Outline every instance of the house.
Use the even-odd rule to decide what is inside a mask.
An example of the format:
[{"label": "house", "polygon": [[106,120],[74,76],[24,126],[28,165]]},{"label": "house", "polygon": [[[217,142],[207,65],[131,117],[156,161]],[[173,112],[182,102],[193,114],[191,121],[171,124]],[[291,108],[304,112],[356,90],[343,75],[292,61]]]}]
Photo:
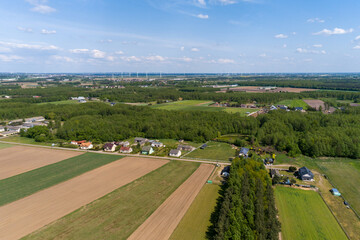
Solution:
[{"label": "house", "polygon": [[148,142],[149,140],[145,138],[137,137],[134,139],[135,143]]},{"label": "house", "polygon": [[205,149],[207,146],[207,144],[203,144],[200,148],[201,149]]},{"label": "house", "polygon": [[104,151],[109,152],[114,152],[116,148],[116,145],[113,143],[108,143],[104,144],[104,148],[103,146]]},{"label": "house", "polygon": [[239,153],[239,157],[248,157],[248,155],[249,149],[247,148],[241,148]]},{"label": "house", "polygon": [[86,150],[94,148],[93,147],[93,146],[91,142],[84,142],[86,143],[81,143],[80,145],[80,149]]},{"label": "house", "polygon": [[118,142],[115,142],[115,145],[120,146],[126,147],[130,146],[130,143],[127,141],[122,141]]},{"label": "house", "polygon": [[180,157],[181,155],[181,150],[175,149],[171,149],[173,150],[170,150],[169,156],[174,157]]},{"label": "house", "polygon": [[195,150],[195,147],[188,145],[179,145],[177,148],[177,150],[187,151],[191,151]]},{"label": "house", "polygon": [[19,126],[7,126],[8,131],[13,131],[17,133],[20,133],[21,127]]},{"label": "house", "polygon": [[75,145],[81,145],[82,143],[86,143],[86,140],[81,140],[83,141],[71,141],[70,144]]},{"label": "house", "polygon": [[153,147],[157,147],[157,148],[165,146],[162,144],[164,143],[158,142],[154,141],[156,142],[152,142],[151,146]]},{"label": "house", "polygon": [[221,176],[225,177],[229,177],[230,175],[230,166],[228,166],[224,167],[224,168],[221,172]]},{"label": "house", "polygon": [[341,193],[335,188],[333,188],[329,191],[335,196],[341,196]]},{"label": "house", "polygon": [[142,148],[141,153],[141,154],[145,155],[149,155],[153,153],[154,151],[152,147],[150,146],[146,146]]},{"label": "house", "polygon": [[80,103],[86,103],[87,101],[82,99],[77,101]]},{"label": "house", "polygon": [[273,104],[270,108],[270,111],[275,110],[277,110],[277,106],[276,108]]},{"label": "house", "polygon": [[286,110],[289,108],[285,105],[278,105],[277,107],[282,110]]},{"label": "house", "polygon": [[267,165],[272,165],[274,163],[274,159],[272,158],[268,158],[264,159],[264,164]]},{"label": "house", "polygon": [[0,133],[0,137],[5,137],[13,135],[19,133],[17,131],[9,130],[10,131],[5,131]]},{"label": "house", "polygon": [[130,147],[126,147],[124,146],[120,148],[120,153],[127,153],[128,154],[132,152],[134,150]]},{"label": "house", "polygon": [[5,131],[5,127],[1,126],[0,127],[0,132],[4,132]]},{"label": "house", "polygon": [[303,111],[303,108],[301,107],[295,107],[295,111]]},{"label": "house", "polygon": [[305,167],[303,167],[298,170],[298,175],[301,180],[306,181],[314,181],[314,176],[312,172],[307,168]]}]

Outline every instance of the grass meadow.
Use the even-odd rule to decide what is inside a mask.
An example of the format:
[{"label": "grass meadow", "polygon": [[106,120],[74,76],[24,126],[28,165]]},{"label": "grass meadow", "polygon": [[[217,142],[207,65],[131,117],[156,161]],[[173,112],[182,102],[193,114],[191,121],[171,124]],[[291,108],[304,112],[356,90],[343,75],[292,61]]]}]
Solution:
[{"label": "grass meadow", "polygon": [[206,233],[208,228],[211,224],[210,219],[216,205],[216,201],[219,196],[220,185],[206,184],[202,189],[194,201],[181,221],[170,238],[170,240],[180,240],[187,239],[202,240],[206,240]]},{"label": "grass meadow", "polygon": [[308,108],[308,104],[307,104],[301,99],[295,99],[291,100],[284,100],[277,103],[276,105],[285,105],[289,107],[301,107],[306,110]]},{"label": "grass meadow", "polygon": [[156,209],[199,167],[199,163],[193,163],[176,161],[172,161],[167,164],[152,172],[136,180],[89,204],[24,238],[25,239],[117,239],[127,239]]},{"label": "grass meadow", "polygon": [[207,146],[204,150],[199,148],[185,156],[189,158],[207,159],[224,161],[228,161],[230,157],[235,157],[235,154],[236,150],[232,148],[229,144],[220,142],[209,142],[208,141]]},{"label": "grass meadow", "polygon": [[318,193],[316,192],[278,186],[275,189],[275,194],[277,209],[278,207],[280,221],[282,225],[282,239],[287,240],[300,240],[307,239],[318,240],[329,239],[346,240],[347,238],[345,234]]},{"label": "grass meadow", "polygon": [[4,205],[30,195],[34,193],[70,179],[77,176],[94,169],[119,159],[123,157],[119,156],[109,155],[90,153],[86,153],[81,155],[74,157],[49,165],[4,179],[0,180],[0,206]]}]

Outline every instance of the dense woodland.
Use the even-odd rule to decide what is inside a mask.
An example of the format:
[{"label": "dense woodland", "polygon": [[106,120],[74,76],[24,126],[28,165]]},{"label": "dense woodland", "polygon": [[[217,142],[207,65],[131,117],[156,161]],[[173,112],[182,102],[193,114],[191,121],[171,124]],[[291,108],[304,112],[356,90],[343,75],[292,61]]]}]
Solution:
[{"label": "dense woodland", "polygon": [[208,232],[208,238],[215,240],[228,240],[232,239],[245,240],[273,240],[278,239],[278,235],[280,231],[280,224],[277,218],[277,211],[275,207],[274,195],[269,175],[262,163],[252,159],[235,159],[231,165],[230,176],[227,182],[222,188],[221,194],[211,220],[212,224]]}]

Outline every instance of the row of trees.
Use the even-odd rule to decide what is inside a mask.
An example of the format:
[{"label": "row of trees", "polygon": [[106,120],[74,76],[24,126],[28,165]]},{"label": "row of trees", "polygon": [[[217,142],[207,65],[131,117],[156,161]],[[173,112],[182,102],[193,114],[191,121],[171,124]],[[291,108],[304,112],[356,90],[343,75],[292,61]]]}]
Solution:
[{"label": "row of trees", "polygon": [[234,239],[253,240],[278,239],[278,235],[280,230],[280,223],[277,218],[277,211],[275,207],[275,200],[270,178],[266,170],[261,162],[251,159],[235,159],[231,166],[230,176],[227,182],[223,187],[216,209],[211,218],[212,225],[209,229],[208,234],[208,239],[219,240]]}]

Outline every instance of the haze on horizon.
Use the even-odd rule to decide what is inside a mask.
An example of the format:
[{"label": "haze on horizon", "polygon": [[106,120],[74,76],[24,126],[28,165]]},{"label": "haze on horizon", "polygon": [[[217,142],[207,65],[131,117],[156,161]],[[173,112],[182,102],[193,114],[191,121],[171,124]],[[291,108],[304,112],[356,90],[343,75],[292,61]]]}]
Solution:
[{"label": "haze on horizon", "polygon": [[360,2],[353,0],[342,1],[276,0],[128,0],[121,1],[109,0],[65,0],[61,1],[49,0],[15,0],[2,2],[0,24],[0,72],[148,72],[208,72],[245,72],[359,72],[360,60],[360,18],[358,14]]}]

